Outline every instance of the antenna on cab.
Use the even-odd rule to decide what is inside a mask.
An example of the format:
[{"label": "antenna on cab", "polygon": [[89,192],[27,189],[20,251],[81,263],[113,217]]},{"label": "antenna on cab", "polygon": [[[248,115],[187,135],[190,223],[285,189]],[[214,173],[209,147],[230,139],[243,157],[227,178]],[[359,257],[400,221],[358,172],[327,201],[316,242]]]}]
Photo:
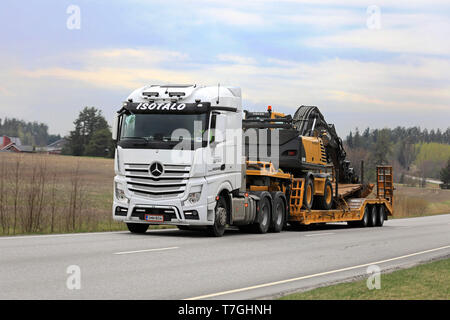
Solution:
[{"label": "antenna on cab", "polygon": [[220,88],[220,83],[218,83],[218,95],[217,99],[216,104],[219,104]]}]

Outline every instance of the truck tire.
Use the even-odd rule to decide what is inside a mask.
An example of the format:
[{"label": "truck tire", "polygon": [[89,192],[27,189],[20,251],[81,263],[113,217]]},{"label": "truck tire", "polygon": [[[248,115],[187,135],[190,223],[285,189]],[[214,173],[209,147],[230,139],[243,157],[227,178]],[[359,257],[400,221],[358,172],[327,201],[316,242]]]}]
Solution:
[{"label": "truck tire", "polygon": [[214,212],[215,212],[215,216],[214,223],[213,225],[208,227],[208,232],[210,235],[215,237],[219,237],[223,236],[225,229],[227,218],[227,211],[228,213],[226,200],[222,197],[221,196],[217,202]]},{"label": "truck tire", "polygon": [[275,195],[273,203],[273,212],[270,227],[270,231],[278,233],[279,231],[280,233],[283,228],[285,223],[286,212],[286,208],[284,200],[281,192],[280,192]]},{"label": "truck tire", "polygon": [[259,209],[258,220],[253,226],[255,232],[260,233],[262,234],[267,232],[269,228],[271,219],[271,207],[272,209],[271,201],[269,197],[265,197],[260,201],[259,205]]},{"label": "truck tire", "polygon": [[384,205],[380,205],[378,209],[378,212],[376,226],[381,227],[383,226],[385,218],[385,209]]},{"label": "truck tire", "polygon": [[331,182],[327,179],[325,183],[324,190],[324,195],[322,196],[316,196],[317,200],[317,204],[319,208],[320,209],[329,210],[332,208],[333,200],[333,188]]},{"label": "truck tire", "polygon": [[378,205],[372,205],[370,209],[369,224],[370,227],[372,227],[376,226],[378,213],[377,206]]},{"label": "truck tire", "polygon": [[305,179],[305,186],[303,198],[303,207],[309,210],[313,207],[314,197],[314,184],[312,179],[308,176]]},{"label": "truck tire", "polygon": [[127,223],[128,230],[133,233],[142,234],[144,234],[147,230],[149,226],[149,224],[131,223]]},{"label": "truck tire", "polygon": [[366,205],[365,209],[364,210],[364,214],[362,220],[359,221],[359,227],[367,227],[369,225],[369,221],[370,215],[369,206]]}]

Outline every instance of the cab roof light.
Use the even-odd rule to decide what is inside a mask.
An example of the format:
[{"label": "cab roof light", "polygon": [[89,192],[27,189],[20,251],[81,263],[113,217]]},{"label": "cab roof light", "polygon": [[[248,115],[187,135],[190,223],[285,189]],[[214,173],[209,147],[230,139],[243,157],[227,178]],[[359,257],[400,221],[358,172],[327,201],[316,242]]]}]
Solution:
[{"label": "cab roof light", "polygon": [[185,92],[169,92],[168,95],[169,93],[169,97],[174,97],[174,96],[178,97],[185,96]]},{"label": "cab roof light", "polygon": [[142,95],[147,97],[151,97],[153,96],[157,97],[159,96],[159,92],[143,92]]}]

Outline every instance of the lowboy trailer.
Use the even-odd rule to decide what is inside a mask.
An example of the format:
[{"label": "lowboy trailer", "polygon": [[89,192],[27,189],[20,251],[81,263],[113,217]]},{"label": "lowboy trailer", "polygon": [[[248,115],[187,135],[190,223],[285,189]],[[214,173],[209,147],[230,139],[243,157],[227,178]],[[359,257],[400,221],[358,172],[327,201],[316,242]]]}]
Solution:
[{"label": "lowboy trailer", "polygon": [[[222,236],[227,225],[257,233],[279,232],[287,225],[308,225],[320,223],[346,222],[353,227],[382,226],[387,217],[393,215],[393,172],[390,166],[377,166],[376,196],[371,193],[375,185],[360,181],[349,164],[341,141],[332,125],[327,124],[317,107],[301,106],[293,117],[271,111],[258,113],[246,112],[243,120],[240,88],[219,86],[207,87],[192,85],[150,85],[136,90],[130,95],[116,114],[113,129],[113,138],[116,142],[113,215],[114,220],[125,222],[132,233],[144,233],[150,224],[169,224],[184,230],[205,229],[213,236]],[[260,139],[260,131],[269,136],[279,134],[279,139],[268,144],[279,149],[277,167],[272,155],[251,153],[267,145],[267,140]],[[249,142],[245,135],[252,130],[258,130],[255,141]]]}]

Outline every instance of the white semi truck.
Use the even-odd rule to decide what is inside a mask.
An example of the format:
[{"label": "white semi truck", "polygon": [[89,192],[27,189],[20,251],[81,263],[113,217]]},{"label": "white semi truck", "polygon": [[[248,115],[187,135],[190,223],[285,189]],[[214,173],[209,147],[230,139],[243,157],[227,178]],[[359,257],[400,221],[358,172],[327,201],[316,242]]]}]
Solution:
[{"label": "white semi truck", "polygon": [[[393,215],[392,167],[378,167],[377,172],[377,197],[372,199],[366,199],[374,185],[349,183],[339,184],[339,179],[350,179],[341,173],[348,168],[348,162],[341,160],[343,171],[336,173],[337,168],[330,163],[333,156],[324,152],[333,145],[323,132],[318,134],[320,119],[317,115],[310,123],[305,121],[309,115],[320,114],[315,106],[301,109],[298,124],[293,124],[292,117],[273,112],[245,113],[249,119],[243,119],[240,88],[221,86],[173,85],[149,85],[136,90],[130,95],[116,114],[113,129],[113,138],[116,142],[113,214],[115,220],[125,222],[132,233],[145,233],[150,224],[176,225],[181,229],[206,229],[214,236],[222,236],[227,225],[236,226],[245,230],[263,233],[269,231],[280,232],[287,223],[305,225],[341,221],[360,226],[381,226],[388,215]],[[261,157],[259,149],[263,146],[279,147],[282,142],[270,143],[259,137],[253,143],[243,139],[243,127],[245,132],[251,129],[263,130],[270,135],[282,130],[282,138],[287,141],[284,145],[288,150],[261,153],[280,156],[286,168],[285,172],[268,157]],[[312,135],[307,137],[296,132],[301,126]],[[251,147],[256,147],[256,156],[250,159],[254,153]]]}]

